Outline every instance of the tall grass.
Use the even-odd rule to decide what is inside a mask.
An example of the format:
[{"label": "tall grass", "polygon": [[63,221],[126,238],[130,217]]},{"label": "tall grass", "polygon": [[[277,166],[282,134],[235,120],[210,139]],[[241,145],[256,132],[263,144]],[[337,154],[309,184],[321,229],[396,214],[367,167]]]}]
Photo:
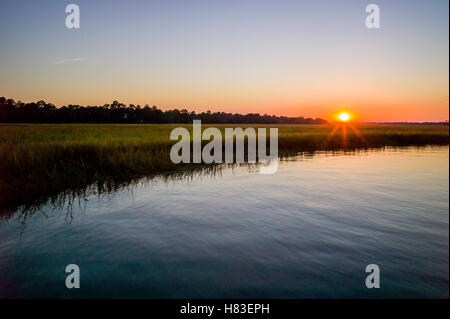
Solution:
[{"label": "tall grass", "polygon": [[[177,141],[169,141],[171,129],[182,125],[191,131],[191,125],[166,124],[162,125],[66,124],[0,124],[0,209],[28,203],[71,189],[77,189],[93,183],[106,183],[111,180],[124,181],[143,176],[166,172],[177,172],[196,169],[196,165],[177,165],[172,163],[169,157],[171,145]],[[279,127],[279,149],[282,156],[307,151],[348,149],[390,146],[426,145],[449,145],[449,126],[440,125],[361,125],[357,127],[364,139],[363,140],[351,130],[348,130],[347,143],[343,143],[342,130],[337,131],[332,137],[328,138],[334,126],[328,125],[248,125],[239,127]],[[233,127],[239,125],[214,125],[224,131],[224,127]],[[202,125],[205,129],[211,125]]]}]

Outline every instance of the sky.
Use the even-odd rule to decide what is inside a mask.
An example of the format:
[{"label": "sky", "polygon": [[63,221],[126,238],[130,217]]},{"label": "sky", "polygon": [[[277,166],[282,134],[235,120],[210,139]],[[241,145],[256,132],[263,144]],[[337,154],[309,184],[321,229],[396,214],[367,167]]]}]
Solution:
[{"label": "sky", "polygon": [[[117,100],[126,104],[155,105],[163,109],[182,108],[197,111],[217,111],[315,117],[331,120],[337,111],[349,110],[357,121],[443,121],[449,119],[449,2],[444,0],[417,0],[373,1],[380,6],[380,29],[368,29],[365,24],[367,0],[220,0],[180,0],[142,1],[88,0],[48,1],[0,0],[0,95],[26,102],[44,100],[59,106],[70,104],[101,105]],[[67,14],[65,8],[71,2],[80,7],[80,29],[68,29],[65,25]]]}]

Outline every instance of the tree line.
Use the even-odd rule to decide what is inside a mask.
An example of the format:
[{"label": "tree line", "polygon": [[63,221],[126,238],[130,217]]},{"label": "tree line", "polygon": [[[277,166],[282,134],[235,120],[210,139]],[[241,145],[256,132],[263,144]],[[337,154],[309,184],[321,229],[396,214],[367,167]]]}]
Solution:
[{"label": "tree line", "polygon": [[155,106],[151,106],[147,105],[143,106],[131,104],[126,105],[117,101],[101,106],[92,106],[68,105],[57,108],[55,105],[41,101],[28,103],[0,97],[0,122],[9,123],[191,123],[195,119],[199,119],[206,124],[309,124],[320,124],[327,123],[327,121],[319,118],[292,117],[268,115],[266,114],[262,115],[255,113],[245,114],[206,111],[201,113],[190,112],[185,109],[175,109],[163,111]]}]

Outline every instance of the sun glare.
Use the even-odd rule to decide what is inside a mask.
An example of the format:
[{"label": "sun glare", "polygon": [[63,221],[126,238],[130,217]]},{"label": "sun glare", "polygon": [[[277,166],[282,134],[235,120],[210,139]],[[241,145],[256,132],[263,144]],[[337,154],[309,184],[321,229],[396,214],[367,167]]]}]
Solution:
[{"label": "sun glare", "polygon": [[348,133],[355,134],[359,138],[364,145],[367,145],[367,141],[355,125],[354,120],[355,122],[355,117],[352,112],[344,111],[339,112],[335,113],[333,117],[338,120],[338,121],[333,124],[333,128],[329,134],[327,138],[326,143],[328,143],[333,137],[333,136],[341,130],[342,141],[342,145],[345,150],[348,146]]},{"label": "sun glare", "polygon": [[349,120],[350,118],[350,114],[345,112],[341,113],[340,112],[339,116],[338,116],[341,121],[345,122]]}]

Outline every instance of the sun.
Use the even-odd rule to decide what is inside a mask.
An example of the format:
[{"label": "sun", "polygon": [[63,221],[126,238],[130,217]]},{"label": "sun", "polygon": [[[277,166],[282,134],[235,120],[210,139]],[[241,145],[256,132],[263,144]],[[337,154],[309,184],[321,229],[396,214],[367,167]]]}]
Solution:
[{"label": "sun", "polygon": [[338,116],[341,121],[345,122],[349,120],[350,118],[350,114],[345,112],[341,113]]},{"label": "sun", "polygon": [[334,123],[333,127],[331,131],[327,137],[326,142],[327,144],[331,140],[336,133],[340,130],[343,132],[341,133],[342,139],[342,145],[344,149],[347,149],[349,141],[348,136],[349,133],[354,134],[358,137],[364,145],[367,145],[367,142],[365,138],[358,129],[355,125],[354,120],[355,117],[353,112],[341,110],[340,112],[335,113],[333,117],[339,121]]}]

